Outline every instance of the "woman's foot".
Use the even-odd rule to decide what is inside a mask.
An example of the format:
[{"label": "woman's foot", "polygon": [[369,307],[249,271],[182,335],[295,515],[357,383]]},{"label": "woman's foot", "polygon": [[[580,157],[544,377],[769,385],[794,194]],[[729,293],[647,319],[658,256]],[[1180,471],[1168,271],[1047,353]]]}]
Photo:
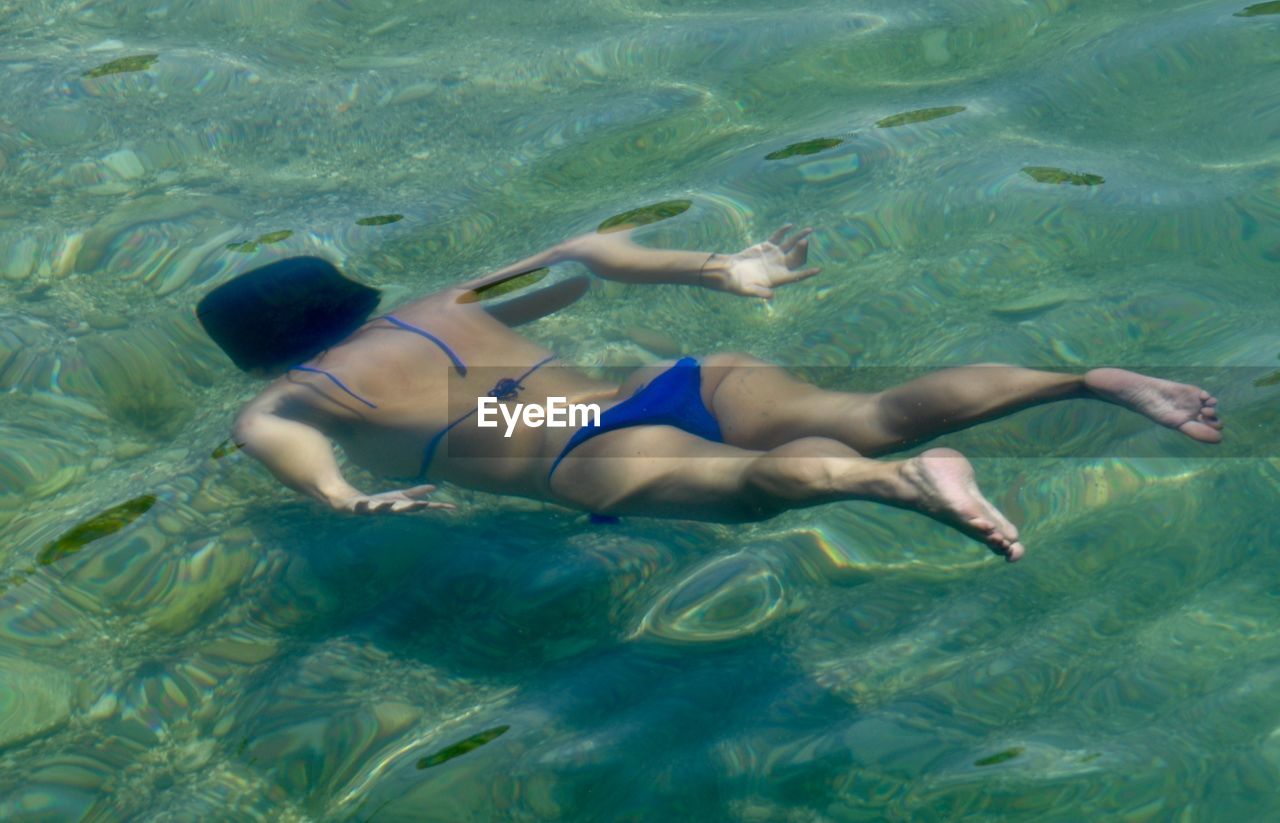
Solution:
[{"label": "woman's foot", "polygon": [[1199,441],[1215,443],[1222,439],[1222,423],[1217,413],[1217,399],[1198,387],[1148,376],[1118,368],[1100,368],[1089,371],[1084,378],[1085,386],[1098,398],[1120,405],[1140,413],[1165,426],[1176,429]]},{"label": "woman's foot", "polygon": [[968,460],[956,450],[936,447],[902,463],[902,476],[914,493],[904,504],[989,545],[992,551],[1013,563],[1023,556],[1025,548],[1018,540],[1018,530],[1004,515],[983,496],[977,486],[974,471]]}]

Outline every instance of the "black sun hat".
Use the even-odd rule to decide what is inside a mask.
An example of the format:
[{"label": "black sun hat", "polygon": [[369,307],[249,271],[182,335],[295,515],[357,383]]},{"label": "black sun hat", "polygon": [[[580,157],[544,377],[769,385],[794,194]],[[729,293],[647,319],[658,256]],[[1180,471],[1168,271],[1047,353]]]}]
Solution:
[{"label": "black sun hat", "polygon": [[197,304],[196,315],[204,329],[240,369],[277,372],[299,364],[346,338],[364,322],[379,302],[380,291],[344,277],[331,263],[318,257],[304,256],[285,259],[251,270],[215,288]]}]

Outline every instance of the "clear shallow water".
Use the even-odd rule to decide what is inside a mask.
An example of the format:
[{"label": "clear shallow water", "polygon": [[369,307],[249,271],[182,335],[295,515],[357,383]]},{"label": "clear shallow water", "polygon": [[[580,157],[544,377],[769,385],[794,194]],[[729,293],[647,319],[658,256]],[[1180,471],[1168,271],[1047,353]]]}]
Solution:
[{"label": "clear shallow water", "polygon": [[[0,3],[0,530],[0,816],[6,819],[659,820],[848,820],[919,817],[1268,819],[1280,812],[1280,568],[1276,428],[1280,237],[1280,15],[1239,16],[1240,2],[695,3],[289,3],[219,2]],[[449,488],[457,516],[373,521],[329,517],[277,487],[248,459],[220,448],[235,410],[255,390],[199,332],[190,307],[214,282],[283,255],[320,252],[400,298],[503,264],[638,205],[689,199],[688,212],[648,229],[650,242],[732,251],[789,221],[818,226],[814,256],[827,272],[766,306],[670,289],[606,288],[530,330],[569,359],[590,366],[646,363],[657,331],[692,352],[741,348],[846,384],[899,370],[992,359],[1047,366],[1136,365],[1192,371],[1222,398],[1235,446],[1212,453],[1086,403],[1034,411],[954,440],[976,454],[983,486],[1022,527],[1033,556],[1011,568],[924,519],[868,505],[831,506],[744,528],[634,521],[604,529],[559,510]],[[1049,442],[1090,456],[1001,458],[1021,445]]]}]

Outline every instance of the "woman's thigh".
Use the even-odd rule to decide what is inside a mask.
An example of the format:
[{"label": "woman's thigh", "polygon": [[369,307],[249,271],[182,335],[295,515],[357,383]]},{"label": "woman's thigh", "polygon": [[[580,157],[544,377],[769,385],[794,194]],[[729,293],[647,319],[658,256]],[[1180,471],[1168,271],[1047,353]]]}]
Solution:
[{"label": "woman's thigh", "polygon": [[551,488],[558,501],[599,514],[681,518],[737,522],[753,518],[751,502],[744,497],[745,473],[760,453],[710,441],[672,427],[643,425],[611,431],[584,442],[563,459],[551,480]]},{"label": "woman's thigh", "polygon": [[802,438],[819,437],[837,440],[860,452],[882,437],[877,425],[876,395],[829,391],[800,380],[778,365],[745,354],[725,353],[708,356],[703,362],[703,396],[708,408],[719,422],[725,442],[746,449],[766,451]]}]

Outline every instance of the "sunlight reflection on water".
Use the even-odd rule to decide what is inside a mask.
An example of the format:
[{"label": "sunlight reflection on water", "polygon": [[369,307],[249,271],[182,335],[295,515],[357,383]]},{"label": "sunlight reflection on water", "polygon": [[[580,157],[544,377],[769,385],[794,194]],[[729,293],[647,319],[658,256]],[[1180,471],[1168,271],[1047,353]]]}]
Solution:
[{"label": "sunlight reflection on water", "polygon": [[[730,250],[757,241],[785,221],[813,225],[822,277],[758,306],[721,295],[609,286],[528,331],[570,361],[595,366],[656,360],[646,343],[694,352],[739,349],[856,383],[876,371],[993,360],[1047,366],[1251,367],[1208,371],[1238,444],[1274,444],[1280,205],[1274,17],[1233,2],[1087,5],[1061,0],[1020,3],[700,3],[464,3],[97,2],[0,4],[0,408],[0,710],[0,818],[28,820],[153,817],[368,820],[1037,818],[1140,817],[1274,818],[1280,720],[1276,667],[1280,465],[1272,452],[1217,460],[1111,411],[1085,405],[1034,412],[960,436],[993,500],[1019,522],[1031,555],[1015,568],[921,517],[869,505],[828,506],[741,528],[638,520],[601,528],[560,510],[448,488],[457,517],[353,522],[321,513],[282,490],[244,454],[217,448],[254,382],[234,372],[193,321],[191,307],[211,285],[280,256],[320,253],[395,296],[413,295],[482,272],[649,203],[689,203],[645,230],[645,242]],[[999,456],[1024,443],[1112,447],[1078,458]]]}]

